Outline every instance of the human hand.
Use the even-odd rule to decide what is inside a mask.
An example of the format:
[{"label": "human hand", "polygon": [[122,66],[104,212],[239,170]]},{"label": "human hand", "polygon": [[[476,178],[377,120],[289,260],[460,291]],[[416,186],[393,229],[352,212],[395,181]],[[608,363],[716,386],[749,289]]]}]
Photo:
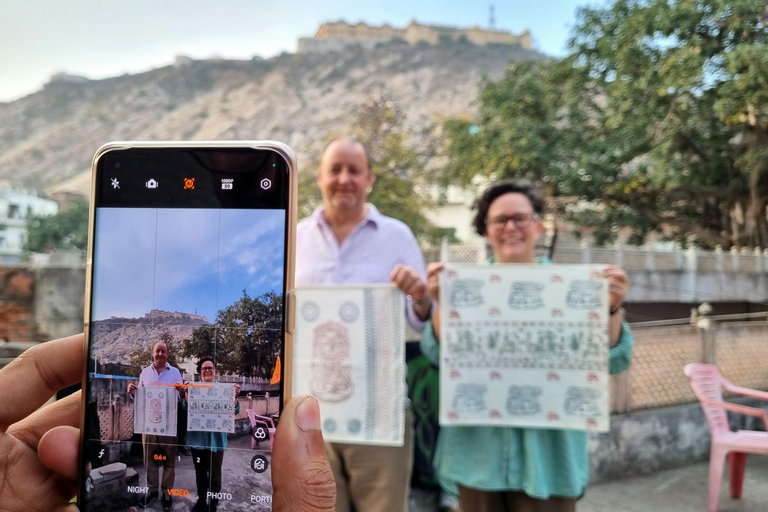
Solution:
[{"label": "human hand", "polygon": [[137,388],[136,384],[135,384],[132,382],[128,384],[127,390],[129,394],[133,397]]},{"label": "human hand", "polygon": [[[79,448],[80,392],[40,409],[35,410],[57,391],[81,380],[84,361],[83,338],[81,334],[67,338],[48,342],[27,351],[0,372],[0,500],[4,512],[77,512],[76,506],[68,503],[77,490]],[[320,428],[319,406],[315,399],[303,395],[291,399],[284,409],[277,430],[272,458],[273,504],[275,512],[331,512],[335,510],[336,487],[328,461]]]},{"label": "human hand", "polygon": [[273,508],[274,512],[335,512],[336,486],[328,461],[321,430],[319,405],[316,399],[306,396],[295,396],[285,406],[281,414],[275,435],[272,457]]},{"label": "human hand", "polygon": [[628,274],[620,267],[613,265],[609,265],[604,268],[603,277],[608,278],[609,282],[609,303],[611,308],[615,308],[621,306],[628,292],[629,284]]},{"label": "human hand", "polygon": [[186,394],[186,390],[185,385],[179,382],[175,382],[173,385],[174,387],[178,392],[181,398],[184,398]]},{"label": "human hand", "polygon": [[234,385],[235,395],[236,400],[241,391],[241,387],[239,384],[235,383]]},{"label": "human hand", "polygon": [[423,302],[427,297],[427,289],[426,284],[416,270],[404,264],[397,264],[394,268],[390,276],[390,281],[404,293],[411,296],[416,302]]},{"label": "human hand", "polygon": [[445,262],[434,262],[427,265],[427,285],[428,293],[434,298],[432,299],[439,303],[439,275],[445,266]]},{"label": "human hand", "polygon": [[45,343],[28,350],[0,371],[0,503],[4,512],[76,512],[77,508],[69,502],[76,492],[77,469],[79,452],[79,430],[81,394],[76,393],[38,410],[58,390],[79,382],[82,376],[84,360],[84,344],[82,334]]}]

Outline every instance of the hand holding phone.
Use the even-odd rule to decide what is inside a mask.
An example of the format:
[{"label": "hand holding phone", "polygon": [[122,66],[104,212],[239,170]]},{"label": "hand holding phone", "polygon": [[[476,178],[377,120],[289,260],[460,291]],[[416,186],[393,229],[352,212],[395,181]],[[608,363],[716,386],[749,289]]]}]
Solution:
[{"label": "hand holding phone", "polygon": [[[39,406],[58,389],[79,382],[83,367],[83,335],[48,342],[31,350],[0,371],[0,452],[9,456],[0,467],[0,502],[8,512],[77,512],[76,506],[69,503],[76,490],[79,452],[79,436],[80,398],[77,393],[37,411]],[[327,459],[320,429],[319,410],[316,400],[300,395],[290,400],[283,410],[283,421],[279,424],[273,454],[274,508],[275,512],[332,512],[335,508],[335,485]]]},{"label": "hand holding phone", "polygon": [[99,149],[93,163],[90,239],[86,283],[85,335],[87,344],[79,499],[80,511],[121,512],[131,507],[200,510],[241,508],[243,504],[267,511],[272,506],[271,449],[284,402],[290,395],[291,304],[293,284],[296,213],[296,165],[290,148],[275,142],[244,141],[238,142],[169,143],[117,142]]}]

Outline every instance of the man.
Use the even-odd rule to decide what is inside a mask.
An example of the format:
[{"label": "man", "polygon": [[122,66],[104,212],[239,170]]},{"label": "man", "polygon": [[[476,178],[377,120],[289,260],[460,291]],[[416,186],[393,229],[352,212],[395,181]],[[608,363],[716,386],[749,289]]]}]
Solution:
[{"label": "man", "polygon": [[[167,490],[173,489],[175,473],[176,449],[177,437],[142,434],[142,440],[144,464],[147,475],[148,494],[140,498],[139,505],[145,509],[160,493],[163,509],[168,512],[172,507],[172,498]],[[138,387],[146,387],[156,384],[172,385],[178,392],[181,399],[185,396],[182,377],[178,369],[168,364],[168,348],[166,342],[160,341],[153,346],[152,356],[154,362],[142,370],[138,383]],[[134,398],[137,386],[131,382],[128,387],[128,393]],[[159,484],[159,470],[161,464],[163,468],[162,490]]]},{"label": "man", "polygon": [[[77,393],[39,409],[59,389],[79,382],[83,374],[85,361],[83,335],[78,335],[41,344],[29,350],[0,371],[0,453],[5,455],[0,463],[0,503],[6,512],[78,512],[77,507],[69,502],[77,489],[80,432],[79,428],[81,395]],[[295,396],[284,406],[275,438],[272,456],[273,512],[334,512],[335,486],[327,460],[320,428],[321,423],[317,401],[307,396]]]},{"label": "man", "polygon": [[[368,152],[361,142],[346,137],[332,141],[324,150],[317,176],[317,183],[323,195],[323,205],[308,218],[299,223],[297,230],[296,285],[393,283],[407,295],[406,317],[412,328],[421,333],[430,314],[432,301],[427,292],[424,260],[413,233],[404,223],[381,214],[366,200],[375,180]],[[337,486],[336,512],[348,512],[352,501],[359,512],[406,512],[408,505],[408,494],[412,468],[412,415],[406,414],[406,431],[404,447],[389,447],[327,443],[326,448]]]}]

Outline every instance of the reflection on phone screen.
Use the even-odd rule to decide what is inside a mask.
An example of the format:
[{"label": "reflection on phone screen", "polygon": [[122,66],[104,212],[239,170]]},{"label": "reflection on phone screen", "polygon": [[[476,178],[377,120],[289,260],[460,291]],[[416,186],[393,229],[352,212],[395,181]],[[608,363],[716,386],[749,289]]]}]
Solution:
[{"label": "reflection on phone screen", "polygon": [[85,479],[81,505],[85,511],[168,510],[271,510],[271,448],[282,399],[281,364],[284,307],[285,209],[148,208],[107,208],[96,209],[85,441]]}]

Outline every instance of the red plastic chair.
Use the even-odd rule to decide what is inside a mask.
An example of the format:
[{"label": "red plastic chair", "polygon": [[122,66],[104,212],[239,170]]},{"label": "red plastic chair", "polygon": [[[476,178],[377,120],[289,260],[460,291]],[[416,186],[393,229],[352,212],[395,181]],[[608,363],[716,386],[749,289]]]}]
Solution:
[{"label": "red plastic chair", "polygon": [[684,371],[690,380],[694,392],[701,404],[707,420],[711,436],[711,444],[709,482],[709,512],[717,512],[721,484],[726,456],[729,456],[730,489],[732,498],[741,498],[747,453],[768,455],[768,432],[744,430],[731,432],[726,411],[730,411],[760,418],[768,431],[768,415],[764,409],[731,403],[723,401],[721,387],[732,393],[768,401],[768,392],[759,391],[734,385],[721,376],[715,364],[692,363],[685,366]]},{"label": "red plastic chair", "polygon": [[[256,428],[263,425],[268,438],[270,446],[270,451],[272,450],[276,428],[273,419],[269,417],[256,414],[253,409],[246,409],[253,430],[255,433]],[[253,448],[262,441],[257,439],[252,434],[251,439],[251,449],[255,449]]]}]

